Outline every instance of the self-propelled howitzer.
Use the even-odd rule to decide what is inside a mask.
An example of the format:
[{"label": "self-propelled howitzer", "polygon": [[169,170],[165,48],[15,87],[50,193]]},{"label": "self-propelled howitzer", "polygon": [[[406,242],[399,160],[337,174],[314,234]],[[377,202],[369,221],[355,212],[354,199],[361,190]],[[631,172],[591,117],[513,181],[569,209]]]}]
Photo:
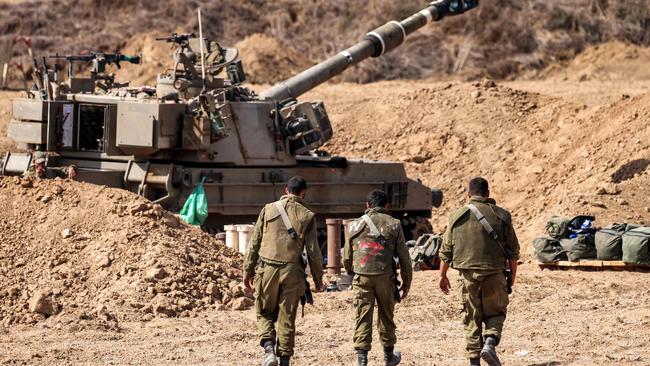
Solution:
[{"label": "self-propelled howitzer", "polygon": [[[204,179],[210,213],[206,226],[217,229],[224,224],[253,222],[263,205],[282,196],[284,184],[293,174],[305,177],[308,183],[307,203],[321,220],[327,217],[346,218],[360,215],[364,211],[366,194],[373,189],[382,189],[390,195],[392,212],[403,220],[407,237],[417,236],[419,230],[427,227],[425,219],[431,216],[431,208],[442,203],[441,193],[407,177],[403,164],[383,161],[362,161],[330,156],[319,149],[331,138],[333,131],[323,102],[296,100],[300,95],[369,57],[378,57],[400,45],[407,35],[431,22],[469,10],[477,5],[475,1],[438,1],[401,22],[390,22],[370,33],[358,44],[258,95],[243,85],[245,75],[236,49],[223,47],[216,42],[197,38],[194,34],[174,35],[161,39],[176,45],[173,55],[173,66],[158,75],[155,87],[137,86],[70,75],[63,83],[45,64],[42,74],[35,74],[35,85],[48,86],[48,94],[32,90],[27,97],[13,100],[13,117],[7,133],[23,148],[51,152],[47,165],[58,166],[74,164],[78,167],[78,179],[134,191],[173,210],[179,209],[191,191]],[[31,154],[6,153],[0,162],[0,175],[19,175],[31,164]]]}]

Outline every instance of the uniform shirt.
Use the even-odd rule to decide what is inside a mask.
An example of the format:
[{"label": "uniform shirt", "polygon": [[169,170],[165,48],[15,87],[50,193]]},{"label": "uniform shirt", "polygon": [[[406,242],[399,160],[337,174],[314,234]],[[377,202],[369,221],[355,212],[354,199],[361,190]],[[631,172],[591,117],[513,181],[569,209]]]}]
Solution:
[{"label": "uniform shirt", "polygon": [[[503,269],[505,258],[503,251],[495,240],[489,236],[485,229],[468,207],[464,206],[451,214],[449,218],[449,223],[443,239],[443,243],[439,254],[441,259],[450,264],[454,269],[483,270],[490,271]],[[497,206],[494,199],[476,196],[472,196],[468,202],[475,205],[485,217],[500,238],[505,244],[505,248],[510,254],[512,260],[519,260],[520,246],[513,227],[510,213],[506,210]]]},{"label": "uniform shirt", "polygon": [[31,164],[27,171],[24,172],[23,175],[24,178],[31,178],[50,179],[54,179],[58,177],[63,179],[68,178],[68,167],[45,167],[44,171],[42,176],[38,177],[35,170],[34,166]]},{"label": "uniform shirt", "polygon": [[[367,237],[370,233],[370,229],[362,217],[353,221],[347,226],[350,233],[344,247],[344,266],[348,274],[373,275],[387,274],[393,272],[393,256],[398,257],[404,289],[410,289],[412,278],[412,268],[411,261],[402,230],[400,221],[392,217],[387,209],[380,207],[376,207],[366,210],[365,214],[369,216],[386,241],[384,248],[368,248],[364,250],[365,255],[361,256],[354,251],[359,249],[359,237]],[[379,243],[369,243],[377,247]]]},{"label": "uniform shirt", "polygon": [[301,263],[301,253],[306,251],[313,279],[316,286],[321,287],[323,271],[322,264],[323,260],[317,238],[317,226],[314,214],[304,206],[304,202],[299,196],[291,195],[281,196],[280,203],[284,206],[288,216],[298,236],[296,240],[291,239],[283,222],[279,212],[274,203],[266,205],[261,211],[253,231],[251,242],[244,259],[244,270],[246,275],[252,277],[259,260],[272,264]]}]

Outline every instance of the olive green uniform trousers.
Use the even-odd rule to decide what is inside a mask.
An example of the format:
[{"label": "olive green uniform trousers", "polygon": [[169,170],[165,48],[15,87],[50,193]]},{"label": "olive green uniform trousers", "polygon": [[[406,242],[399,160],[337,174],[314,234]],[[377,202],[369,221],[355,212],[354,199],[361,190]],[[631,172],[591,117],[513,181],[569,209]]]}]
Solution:
[{"label": "olive green uniform trousers", "polygon": [[353,282],[353,289],[355,296],[354,302],[356,309],[356,324],[354,336],[354,345],[356,350],[371,351],[373,320],[374,307],[376,302],[378,310],[378,327],[381,344],[385,347],[394,346],[396,342],[396,326],[393,320],[395,305],[395,287],[390,273],[381,275],[355,275]]},{"label": "olive green uniform trousers", "polygon": [[469,358],[479,357],[483,344],[484,339],[489,336],[495,337],[500,342],[503,325],[506,318],[507,308],[509,301],[505,275],[502,270],[495,271],[464,270],[460,269],[460,283],[461,299],[463,306],[463,321],[465,333],[467,354]]},{"label": "olive green uniform trousers", "polygon": [[[255,306],[261,345],[268,340],[276,342],[278,356],[293,356],[295,341],[295,321],[300,299],[305,294],[305,272],[301,265],[296,263],[280,264],[273,264],[266,263],[256,268],[255,281]],[[275,326],[277,322],[277,332]]]}]

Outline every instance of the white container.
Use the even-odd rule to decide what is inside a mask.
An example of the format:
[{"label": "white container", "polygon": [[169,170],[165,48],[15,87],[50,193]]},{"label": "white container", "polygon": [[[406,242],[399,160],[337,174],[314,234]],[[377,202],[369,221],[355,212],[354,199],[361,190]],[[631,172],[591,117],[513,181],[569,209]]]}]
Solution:
[{"label": "white container", "polygon": [[225,224],[224,229],[226,233],[226,246],[236,251],[239,251],[239,235],[237,231],[236,225],[226,225]]},{"label": "white container", "polygon": [[236,225],[237,233],[238,231],[239,250],[241,254],[245,254],[246,251],[250,243],[254,227],[254,225],[246,224],[244,225]]}]

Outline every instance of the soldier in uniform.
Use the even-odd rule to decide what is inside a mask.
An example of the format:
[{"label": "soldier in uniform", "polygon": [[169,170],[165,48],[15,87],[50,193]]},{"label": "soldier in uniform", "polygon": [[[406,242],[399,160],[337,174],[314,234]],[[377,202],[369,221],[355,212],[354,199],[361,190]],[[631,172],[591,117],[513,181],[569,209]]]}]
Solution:
[{"label": "soldier in uniform", "polygon": [[306,251],[315,287],[318,292],[322,287],[322,255],[318,244],[315,215],[305,207],[304,199],[307,187],[305,180],[297,176],[290,179],[285,190],[286,194],[279,201],[266,205],[260,212],[244,262],[244,284],[248,289],[255,288],[255,306],[260,336],[260,344],[265,350],[263,366],[277,366],[279,357],[281,366],[288,366],[294,352],[295,336],[295,319],[299,303],[309,285],[306,280],[305,265],[302,253]]},{"label": "soldier in uniform", "polygon": [[[401,353],[393,351],[396,341],[396,326],[393,319],[395,303],[407,297],[411,285],[412,273],[411,261],[399,220],[392,217],[387,209],[388,197],[384,191],[374,190],[368,195],[366,212],[364,216],[350,223],[349,228],[349,238],[344,247],[344,265],[347,273],[354,276],[353,284],[356,312],[356,325],[354,335],[354,342],[359,366],[366,366],[368,361],[368,353],[371,349],[373,318],[375,302],[378,308],[378,325],[380,340],[384,350],[385,365],[394,366],[401,362]],[[394,257],[398,258],[403,283],[401,296],[398,286]]]},{"label": "soldier in uniform", "polygon": [[[463,320],[465,332],[467,354],[470,360],[470,365],[479,366],[481,358],[491,366],[501,365],[496,353],[496,347],[500,342],[509,300],[508,295],[509,287],[514,284],[520,248],[518,240],[512,225],[511,216],[508,211],[496,205],[495,199],[489,198],[489,186],[485,179],[478,177],[469,181],[469,204],[451,213],[440,252],[441,263],[439,287],[447,295],[451,289],[447,273],[449,266],[459,271],[461,296],[463,304]],[[509,284],[504,270],[508,266],[512,275]]]},{"label": "soldier in uniform", "polygon": [[63,179],[67,178],[74,179],[77,174],[77,169],[75,165],[71,165],[66,167],[46,167],[46,156],[44,152],[37,151],[33,155],[33,163],[23,175],[26,178],[53,179],[58,177]]}]

